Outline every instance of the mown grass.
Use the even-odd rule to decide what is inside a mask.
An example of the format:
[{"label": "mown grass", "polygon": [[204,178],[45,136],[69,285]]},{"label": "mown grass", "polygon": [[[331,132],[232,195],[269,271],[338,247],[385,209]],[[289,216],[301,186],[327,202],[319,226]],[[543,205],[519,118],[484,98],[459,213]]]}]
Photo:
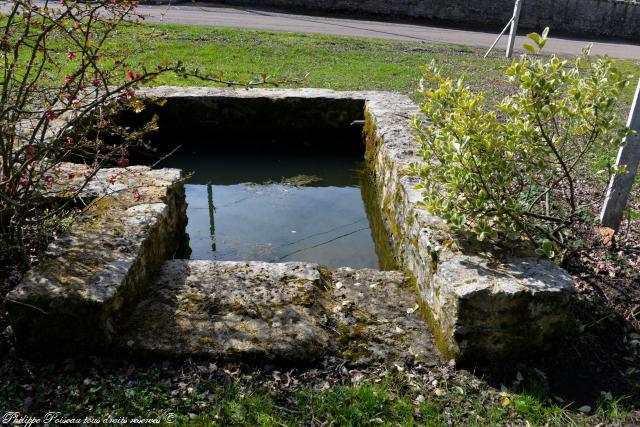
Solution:
[{"label": "mown grass", "polygon": [[[452,77],[461,78],[491,98],[508,93],[510,87],[503,72],[509,61],[499,56],[484,59],[482,50],[450,45],[437,45],[419,42],[376,40],[292,33],[283,33],[203,27],[156,24],[152,25],[121,27],[109,47],[127,53],[130,62],[151,67],[163,61],[182,61],[188,66],[210,71],[224,71],[224,75],[241,80],[248,80],[265,73],[275,77],[286,75],[294,78],[309,75],[299,86],[329,88],[337,90],[392,90],[410,94],[414,93],[421,74],[420,67],[434,60]],[[205,85],[208,83],[193,79],[184,79],[168,73],[158,78],[155,85]],[[619,68],[630,74],[639,75],[640,61],[618,60]],[[633,87],[625,93],[625,99],[631,99]]]}]

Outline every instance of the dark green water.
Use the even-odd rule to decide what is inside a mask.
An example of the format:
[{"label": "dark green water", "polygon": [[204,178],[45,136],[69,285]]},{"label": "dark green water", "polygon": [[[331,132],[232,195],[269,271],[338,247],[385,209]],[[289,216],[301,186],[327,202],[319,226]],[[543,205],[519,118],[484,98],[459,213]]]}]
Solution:
[{"label": "dark green water", "polygon": [[189,219],[187,230],[189,235],[192,259],[225,260],[256,260],[272,262],[305,261],[318,263],[331,268],[342,267],[392,269],[393,263],[381,224],[374,199],[375,195],[361,155],[330,156],[307,153],[272,154],[266,153],[201,153],[179,152],[162,162],[161,167],[177,167],[194,174],[185,185]]}]

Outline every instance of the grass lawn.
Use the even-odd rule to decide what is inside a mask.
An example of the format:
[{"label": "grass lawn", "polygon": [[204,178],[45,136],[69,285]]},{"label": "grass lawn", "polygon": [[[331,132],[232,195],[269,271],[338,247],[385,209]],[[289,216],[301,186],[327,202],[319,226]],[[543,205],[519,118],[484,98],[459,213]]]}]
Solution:
[{"label": "grass lawn", "polygon": [[[207,425],[483,425],[580,425],[640,423],[638,388],[626,395],[611,394],[607,389],[597,390],[598,397],[588,396],[582,401],[572,400],[549,385],[544,373],[532,366],[514,366],[508,379],[486,382],[483,377],[447,366],[362,367],[358,370],[335,361],[304,368],[269,367],[251,368],[244,366],[191,361],[134,362],[119,360],[24,361],[8,351],[5,338],[0,338],[0,353],[6,353],[0,361],[0,415],[7,409],[37,416],[51,410],[74,416],[166,418],[167,414],[175,413],[178,424]],[[212,72],[223,70],[227,78],[246,80],[265,73],[275,77],[285,75],[295,78],[309,73],[308,78],[298,86],[328,88],[339,90],[393,90],[413,95],[420,76],[420,66],[435,59],[451,77],[461,77],[492,99],[499,98],[511,90],[502,73],[508,61],[496,55],[486,60],[479,49],[412,42],[370,40],[325,36],[168,25],[144,25],[119,29],[108,48],[126,53],[130,65],[151,67],[165,60],[181,60],[189,66]],[[207,85],[202,80],[180,78],[167,74],[155,81],[159,85]],[[637,77],[640,73],[640,61],[617,61],[620,67]],[[600,328],[606,321],[597,320],[585,328]],[[630,101],[633,91],[631,86],[625,94],[625,102]],[[510,388],[501,389],[501,382]]]},{"label": "grass lawn", "polygon": [[[190,67],[198,67],[211,72],[222,70],[229,78],[248,80],[266,72],[273,77],[287,75],[293,78],[309,74],[308,78],[299,86],[327,88],[338,90],[392,90],[410,94],[414,93],[421,73],[420,67],[434,60],[453,77],[462,77],[474,87],[486,93],[487,97],[498,97],[510,90],[503,71],[509,62],[499,54],[487,59],[482,58],[484,51],[467,47],[410,42],[360,39],[329,36],[170,25],[149,25],[121,28],[112,45],[127,52],[131,62],[152,66],[165,60],[181,60]],[[202,81],[180,78],[166,74],[158,79],[157,84],[176,85],[203,85]],[[620,61],[619,66],[626,72],[638,76],[640,72],[640,61]],[[625,98],[631,99],[633,88],[629,88]]]}]

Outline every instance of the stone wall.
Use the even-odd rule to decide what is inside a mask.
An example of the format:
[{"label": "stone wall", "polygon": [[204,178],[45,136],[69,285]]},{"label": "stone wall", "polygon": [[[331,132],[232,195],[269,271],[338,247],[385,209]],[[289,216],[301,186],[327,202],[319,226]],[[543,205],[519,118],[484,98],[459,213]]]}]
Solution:
[{"label": "stone wall", "polygon": [[[237,5],[270,6],[301,10],[341,12],[399,18],[414,18],[453,23],[501,27],[507,23],[513,12],[514,0],[478,0],[471,2],[462,0],[362,0],[228,0],[213,2]],[[550,27],[553,33],[559,32],[636,39],[640,39],[640,3],[627,1],[587,0],[524,0],[520,23],[522,28],[540,31],[546,26]]]},{"label": "stone wall", "polygon": [[414,278],[419,302],[436,338],[438,346],[445,356],[466,362],[512,360],[551,349],[567,331],[572,322],[570,304],[574,289],[572,277],[548,259],[541,259],[525,251],[515,256],[487,255],[486,249],[451,234],[443,220],[430,214],[417,204],[423,198],[415,186],[417,182],[407,173],[410,163],[421,161],[416,155],[416,145],[407,122],[417,111],[417,106],[407,96],[390,93],[368,94],[365,108],[367,148],[367,159],[375,175],[378,191],[378,201],[397,261]]},{"label": "stone wall", "polygon": [[[141,165],[124,169],[115,168],[100,170],[85,189],[83,196],[94,201],[67,233],[51,243],[37,265],[28,272],[18,286],[7,295],[7,308],[19,348],[32,349],[54,353],[67,353],[85,349],[105,347],[119,334],[118,325],[134,307],[161,263],[179,253],[184,244],[186,220],[186,207],[180,169],[152,170]],[[77,164],[61,164],[62,176],[72,172],[76,175],[77,185],[81,185],[84,166]]]}]

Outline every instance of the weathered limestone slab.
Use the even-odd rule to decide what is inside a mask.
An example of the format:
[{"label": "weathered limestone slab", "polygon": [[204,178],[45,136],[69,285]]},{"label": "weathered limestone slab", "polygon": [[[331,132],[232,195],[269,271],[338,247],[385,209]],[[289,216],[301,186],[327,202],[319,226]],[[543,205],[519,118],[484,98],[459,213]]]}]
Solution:
[{"label": "weathered limestone slab", "polygon": [[[117,332],[118,323],[134,305],[162,261],[172,257],[183,243],[186,220],[186,209],[180,171],[175,169],[150,170],[146,167],[103,169],[82,192],[85,198],[93,199],[92,204],[64,236],[52,242],[38,264],[27,273],[19,285],[7,295],[7,306],[12,326],[20,346],[37,348],[49,351],[74,351],[82,347],[103,346],[109,343]],[[80,165],[66,164],[63,168],[81,173]]]},{"label": "weathered limestone slab", "polygon": [[573,281],[567,273],[550,261],[530,256],[493,259],[469,242],[460,242],[447,231],[447,225],[440,219],[419,208],[417,204],[422,195],[415,188],[416,181],[405,172],[410,163],[420,161],[416,155],[416,144],[407,122],[417,111],[417,107],[408,97],[396,94],[375,94],[369,96],[366,105],[367,158],[376,176],[382,212],[397,260],[415,279],[424,313],[432,326],[440,348],[446,356],[466,360],[491,360],[508,359],[544,350],[553,345],[555,337],[564,333],[571,319],[570,298],[574,291]]},{"label": "weathered limestone slab", "polygon": [[198,355],[216,358],[250,357],[274,360],[304,361],[320,358],[332,345],[330,336],[323,327],[325,299],[330,277],[319,269],[317,265],[301,263],[227,262],[174,260],[164,263],[155,282],[138,306],[126,326],[126,333],[121,340],[122,345],[136,352],[173,356]]},{"label": "weathered limestone slab", "polygon": [[421,315],[413,286],[407,279],[404,273],[396,271],[381,271],[369,269],[356,270],[349,268],[341,268],[333,273],[332,305],[330,317],[335,324],[338,334],[338,354],[354,364],[367,364],[375,361],[402,362],[408,359],[427,365],[437,364],[440,360],[434,338]]},{"label": "weathered limestone slab", "polygon": [[413,290],[403,273],[343,268],[333,273],[315,264],[295,263],[234,262],[171,260],[163,264],[157,277],[125,326],[118,345],[135,353],[162,357],[197,356],[218,359],[248,359],[277,362],[290,361],[309,361],[333,354],[355,364],[402,361],[408,357],[421,363],[434,364],[439,360],[433,337],[420,315]]}]

